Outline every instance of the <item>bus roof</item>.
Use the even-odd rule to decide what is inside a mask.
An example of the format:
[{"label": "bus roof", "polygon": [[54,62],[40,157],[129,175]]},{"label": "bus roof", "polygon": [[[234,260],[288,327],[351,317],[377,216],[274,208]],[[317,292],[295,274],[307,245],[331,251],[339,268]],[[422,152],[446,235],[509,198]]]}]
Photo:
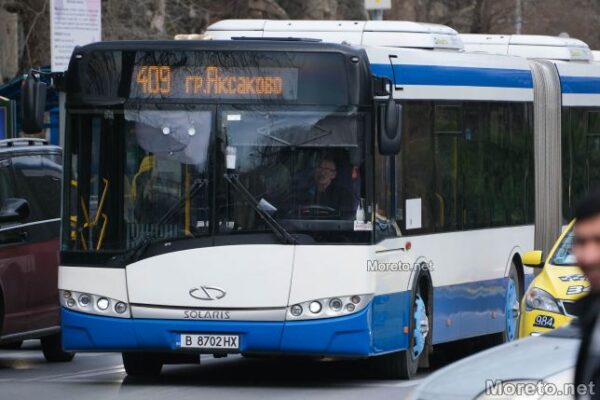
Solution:
[{"label": "bus roof", "polygon": [[518,56],[533,59],[542,59],[577,62],[590,62],[592,59],[592,54],[587,44],[580,40],[571,38],[537,35],[507,35],[485,34],[461,34],[460,36],[466,51]]},{"label": "bus roof", "polygon": [[247,39],[241,40],[139,40],[105,41],[92,43],[75,49],[72,57],[78,58],[82,54],[97,51],[116,51],[120,50],[129,51],[142,50],[140,51],[155,50],[201,50],[254,51],[291,51],[302,52],[306,51],[315,52],[336,52],[348,55],[359,55],[364,54],[362,49],[351,47],[343,44],[311,41],[278,39],[262,40],[256,37],[256,40]]},{"label": "bus roof", "polygon": [[223,20],[210,25],[207,29],[206,34],[207,38],[218,39],[229,39],[236,36],[255,37],[300,37],[321,39],[328,42],[345,43],[352,45],[363,45],[460,51],[464,48],[457,32],[453,29],[443,25],[405,21],[316,21],[294,20]]},{"label": "bus roof", "polygon": [[499,35],[477,34],[462,34],[461,37],[465,45],[465,50],[473,54],[505,54],[519,56],[525,59],[549,60],[555,64],[560,78],[562,97],[562,105],[567,106],[600,106],[600,63],[594,60],[594,55],[585,42],[572,38],[535,35]]}]

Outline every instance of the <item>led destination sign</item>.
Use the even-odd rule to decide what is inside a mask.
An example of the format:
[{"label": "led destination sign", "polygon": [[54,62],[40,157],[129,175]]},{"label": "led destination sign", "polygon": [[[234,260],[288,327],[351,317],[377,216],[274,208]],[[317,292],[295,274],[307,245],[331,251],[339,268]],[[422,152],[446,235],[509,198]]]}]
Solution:
[{"label": "led destination sign", "polygon": [[239,67],[227,68],[214,66],[198,67],[176,67],[165,65],[135,65],[131,86],[131,98],[162,98],[195,99],[259,99],[263,98],[272,99],[296,100],[298,95],[298,68],[268,68]]}]

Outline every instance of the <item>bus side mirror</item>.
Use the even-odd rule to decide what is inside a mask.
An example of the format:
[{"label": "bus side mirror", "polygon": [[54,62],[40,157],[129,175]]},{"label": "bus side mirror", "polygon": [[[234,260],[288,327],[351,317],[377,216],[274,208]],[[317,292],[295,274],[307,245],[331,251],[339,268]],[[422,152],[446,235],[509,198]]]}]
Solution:
[{"label": "bus side mirror", "polygon": [[543,252],[539,250],[535,250],[533,251],[529,251],[523,254],[523,259],[522,257],[523,264],[529,267],[538,268],[543,268],[544,265]]},{"label": "bus side mirror", "polygon": [[34,74],[31,70],[23,84],[21,91],[21,106],[22,128],[25,133],[30,134],[38,133],[44,129],[44,116],[46,100],[47,85],[34,76]]},{"label": "bus side mirror", "polygon": [[385,105],[380,107],[380,119],[378,137],[379,152],[383,155],[395,155],[399,153],[401,149],[402,140],[402,105],[395,102],[394,99],[390,98]]}]

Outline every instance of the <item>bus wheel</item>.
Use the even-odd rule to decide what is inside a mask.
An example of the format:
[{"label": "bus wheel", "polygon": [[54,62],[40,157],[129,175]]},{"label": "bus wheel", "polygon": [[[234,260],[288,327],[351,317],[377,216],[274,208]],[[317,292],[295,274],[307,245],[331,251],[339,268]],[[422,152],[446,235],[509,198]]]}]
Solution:
[{"label": "bus wheel", "polygon": [[61,332],[53,335],[47,336],[41,338],[41,343],[43,354],[45,358],[48,362],[67,362],[71,361],[75,357],[75,353],[62,350],[62,337]]},{"label": "bus wheel", "polygon": [[513,263],[509,272],[506,296],[505,314],[506,324],[503,336],[503,342],[507,342],[512,341],[518,338],[520,306],[520,286],[516,267]]},{"label": "bus wheel", "polygon": [[409,346],[407,350],[386,355],[381,357],[380,362],[380,366],[386,376],[392,379],[411,379],[416,375],[421,359],[428,356],[428,349],[430,340],[429,336],[430,330],[430,322],[427,305],[421,293],[421,289],[417,286],[415,295],[411,309],[411,318],[409,324]]},{"label": "bus wheel", "polygon": [[163,362],[156,354],[134,353],[123,352],[122,355],[123,362],[126,373],[130,376],[135,377],[154,377],[159,375],[162,369]]}]

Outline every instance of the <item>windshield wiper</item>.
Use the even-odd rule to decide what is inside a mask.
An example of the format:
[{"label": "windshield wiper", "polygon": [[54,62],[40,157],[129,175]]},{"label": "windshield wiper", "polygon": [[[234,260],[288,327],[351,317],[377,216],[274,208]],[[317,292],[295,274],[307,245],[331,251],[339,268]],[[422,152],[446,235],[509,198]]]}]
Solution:
[{"label": "windshield wiper", "polygon": [[226,180],[230,183],[233,188],[241,194],[246,202],[252,206],[252,207],[271,229],[281,242],[285,244],[296,244],[297,240],[266,211],[259,206],[259,202],[254,197],[248,190],[239,180],[237,175],[233,174],[226,174],[224,176]]},{"label": "windshield wiper", "polygon": [[260,135],[287,146],[294,147],[298,146],[302,146],[315,141],[319,139],[332,134],[333,132],[320,126],[316,124],[311,127],[322,132],[321,133],[302,141],[295,143],[290,142],[279,137],[275,136],[270,133],[273,130],[271,126],[264,126],[257,129],[257,133]]},{"label": "windshield wiper", "polygon": [[[150,230],[134,247],[120,255],[112,257],[108,262],[108,267],[123,267],[139,260],[151,244],[172,240],[174,238],[161,238],[158,233],[158,228],[168,221],[176,212],[180,210],[186,200],[186,197],[182,197],[179,201],[172,206],[155,224],[153,224]],[[193,197],[198,191],[208,183],[208,179],[198,179],[190,186],[189,198]]]}]

